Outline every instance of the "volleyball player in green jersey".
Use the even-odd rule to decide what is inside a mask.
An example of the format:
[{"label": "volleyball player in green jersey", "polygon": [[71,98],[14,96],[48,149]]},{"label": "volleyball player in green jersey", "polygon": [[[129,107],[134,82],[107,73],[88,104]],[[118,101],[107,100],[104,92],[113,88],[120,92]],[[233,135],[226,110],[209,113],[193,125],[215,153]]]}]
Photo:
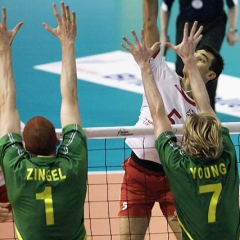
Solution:
[{"label": "volleyball player in green jersey", "polygon": [[11,45],[14,37],[24,22],[20,22],[13,30],[8,30],[6,24],[6,9],[2,8],[2,21],[0,25],[0,138],[0,161],[5,179],[9,200],[12,206],[18,239],[29,240],[56,240],[83,240],[87,239],[84,223],[84,205],[86,192],[87,170],[87,150],[86,137],[81,127],[81,120],[77,96],[77,80],[74,43],[76,36],[76,17],[73,11],[71,20],[69,8],[61,2],[62,18],[58,12],[55,3],[52,8],[58,24],[55,29],[44,23],[46,29],[60,40],[62,51],[62,69],[60,83],[62,99],[60,114],[63,136],[63,140],[56,153],[56,147],[61,142],[57,138],[53,124],[45,118],[40,116],[34,117],[26,123],[23,133],[25,148],[22,143],[19,115],[16,106],[16,95],[12,67]]},{"label": "volleyball player in green jersey", "polygon": [[144,88],[154,124],[154,133],[156,140],[155,145],[160,157],[165,172],[168,177],[175,202],[179,222],[182,229],[182,239],[207,240],[239,240],[240,218],[238,201],[239,191],[239,178],[237,164],[237,159],[235,149],[230,137],[228,129],[222,126],[211,106],[205,85],[199,71],[199,65],[208,64],[208,61],[212,61],[214,57],[211,53],[201,53],[201,57],[195,53],[196,46],[202,37],[201,33],[202,27],[196,32],[197,22],[195,22],[189,36],[188,31],[188,23],[185,24],[183,40],[181,44],[175,46],[167,42],[167,46],[173,49],[182,59],[184,63],[184,73],[190,82],[192,93],[194,97],[199,114],[190,116],[184,124],[183,130],[184,134],[183,141],[183,147],[178,146],[175,135],[172,131],[170,122],[165,113],[163,100],[154,80],[150,64],[150,59],[157,50],[160,43],[154,44],[151,49],[146,48],[144,40],[144,31],[141,32],[141,42],[139,42],[135,32],[132,32],[136,45],[132,44],[126,37],[122,38],[129,46],[121,45],[127,50],[132,53],[141,70]]}]

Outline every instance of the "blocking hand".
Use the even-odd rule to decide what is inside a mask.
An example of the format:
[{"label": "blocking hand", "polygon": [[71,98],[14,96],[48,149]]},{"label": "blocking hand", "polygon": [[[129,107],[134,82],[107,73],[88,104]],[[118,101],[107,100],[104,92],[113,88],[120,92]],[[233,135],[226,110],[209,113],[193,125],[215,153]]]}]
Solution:
[{"label": "blocking hand", "polygon": [[184,30],[183,38],[182,42],[178,45],[176,46],[168,42],[165,45],[172,49],[180,56],[183,61],[184,64],[187,64],[187,61],[193,57],[196,49],[197,44],[199,43],[202,38],[201,31],[202,33],[203,28],[201,25],[197,31],[197,26],[198,22],[196,20],[191,28],[190,35],[188,33],[188,23],[185,23]]},{"label": "blocking hand", "polygon": [[19,22],[14,28],[13,30],[9,30],[7,29],[6,18],[6,9],[4,6],[2,9],[2,20],[0,24],[0,51],[4,51],[5,50],[9,48],[7,47],[10,47],[15,36],[18,31],[23,24],[23,22]]},{"label": "blocking hand", "polygon": [[135,60],[139,66],[140,68],[144,66],[145,63],[150,61],[151,58],[159,49],[160,42],[155,43],[151,48],[147,48],[145,42],[144,34],[144,30],[142,28],[141,33],[141,42],[139,42],[138,38],[135,32],[136,31],[132,31],[133,39],[134,37],[135,44],[134,44],[131,42],[125,37],[121,38],[128,44],[128,47],[122,43],[121,46],[132,54]]},{"label": "blocking hand", "polygon": [[61,7],[62,19],[58,12],[57,8],[55,4],[52,5],[54,14],[58,23],[58,27],[57,28],[53,28],[48,25],[45,23],[43,23],[43,25],[47,31],[48,31],[54,35],[63,43],[69,43],[74,42],[77,34],[76,21],[76,16],[75,12],[72,12],[72,22],[70,16],[70,12],[69,7],[64,5],[64,2],[61,2]]}]

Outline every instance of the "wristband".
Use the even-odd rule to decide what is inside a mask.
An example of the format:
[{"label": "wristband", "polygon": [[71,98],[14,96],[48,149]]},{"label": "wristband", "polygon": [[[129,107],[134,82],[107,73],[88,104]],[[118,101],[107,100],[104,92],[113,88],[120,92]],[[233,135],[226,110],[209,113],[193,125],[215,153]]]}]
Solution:
[{"label": "wristband", "polygon": [[235,28],[236,29],[232,28],[229,28],[229,32],[233,33],[237,33],[238,30]]}]

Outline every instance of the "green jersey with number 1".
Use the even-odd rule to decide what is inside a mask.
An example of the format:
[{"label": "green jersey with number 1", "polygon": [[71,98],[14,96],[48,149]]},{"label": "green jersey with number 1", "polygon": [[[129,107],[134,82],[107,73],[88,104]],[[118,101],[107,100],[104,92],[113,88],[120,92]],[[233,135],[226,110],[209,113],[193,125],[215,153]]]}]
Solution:
[{"label": "green jersey with number 1", "polygon": [[0,162],[4,174],[9,200],[13,208],[14,219],[19,239],[28,240],[58,239],[59,240],[82,240],[86,238],[86,231],[84,225],[84,205],[86,192],[87,170],[88,165],[87,160],[87,148],[86,137],[81,128],[75,124],[67,125],[63,130],[63,140],[58,149],[56,156],[47,157],[43,156],[31,157],[24,149],[22,143],[22,137],[18,134],[7,134],[0,139],[0,149],[1,155]]}]

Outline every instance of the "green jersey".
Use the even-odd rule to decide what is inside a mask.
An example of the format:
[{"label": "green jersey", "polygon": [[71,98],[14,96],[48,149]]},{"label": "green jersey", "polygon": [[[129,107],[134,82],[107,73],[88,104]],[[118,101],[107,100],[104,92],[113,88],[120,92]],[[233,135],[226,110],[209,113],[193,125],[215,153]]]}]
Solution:
[{"label": "green jersey", "polygon": [[7,134],[0,139],[0,150],[1,154],[0,161],[6,183],[9,200],[12,206],[15,224],[19,239],[28,240],[58,239],[59,240],[82,240],[86,238],[86,232],[84,224],[84,205],[86,193],[87,170],[88,166],[87,149],[86,136],[80,127],[75,124],[71,124],[63,128],[63,140],[57,151],[56,157],[50,157],[42,156],[32,157],[24,150],[21,135],[12,133]]},{"label": "green jersey", "polygon": [[222,132],[224,149],[221,157],[213,161],[194,159],[185,155],[184,151],[176,143],[176,136],[171,132],[166,132],[161,134],[158,138],[155,143],[156,148],[159,154],[160,159],[170,183],[170,187],[174,197],[176,209],[180,225],[182,229],[182,239],[207,240],[239,240],[240,223],[239,204],[238,198],[239,196],[239,180],[236,153],[227,128],[222,127]]}]

